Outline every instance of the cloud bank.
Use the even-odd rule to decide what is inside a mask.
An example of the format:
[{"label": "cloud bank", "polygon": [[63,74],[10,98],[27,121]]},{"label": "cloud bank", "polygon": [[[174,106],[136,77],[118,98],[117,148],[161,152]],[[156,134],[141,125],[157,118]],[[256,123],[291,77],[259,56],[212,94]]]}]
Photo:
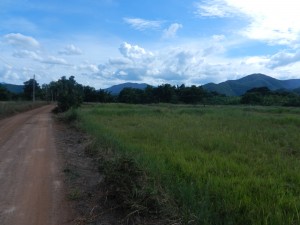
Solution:
[{"label": "cloud bank", "polygon": [[201,18],[207,17],[220,18],[238,18],[247,21],[248,25],[239,32],[246,37],[251,39],[265,41],[271,44],[292,45],[299,40],[300,28],[300,24],[296,21],[300,20],[299,8],[298,4],[293,0],[278,1],[260,0],[247,1],[233,0],[211,0],[203,2],[197,2],[195,5],[195,14]]}]

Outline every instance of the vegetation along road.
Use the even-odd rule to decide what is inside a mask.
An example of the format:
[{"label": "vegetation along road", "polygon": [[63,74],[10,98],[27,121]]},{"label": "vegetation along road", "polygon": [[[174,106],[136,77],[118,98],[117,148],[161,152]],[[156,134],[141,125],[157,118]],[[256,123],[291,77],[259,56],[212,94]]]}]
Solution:
[{"label": "vegetation along road", "polygon": [[67,224],[69,214],[67,204],[64,200],[64,193],[62,176],[60,168],[60,161],[57,156],[53,133],[53,122],[50,113],[53,107],[50,105],[26,112],[0,121],[0,218],[0,225],[36,225]]}]

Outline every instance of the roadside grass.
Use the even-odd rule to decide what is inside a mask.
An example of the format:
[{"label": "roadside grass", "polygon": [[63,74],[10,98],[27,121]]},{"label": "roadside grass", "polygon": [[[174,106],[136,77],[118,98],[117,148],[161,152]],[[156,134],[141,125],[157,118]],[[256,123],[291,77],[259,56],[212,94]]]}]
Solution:
[{"label": "roadside grass", "polygon": [[5,116],[10,116],[14,114],[22,112],[36,108],[47,104],[46,102],[38,101],[35,102],[35,103],[28,101],[9,101],[1,102],[0,100],[0,118],[7,117]]},{"label": "roadside grass", "polygon": [[78,189],[73,189],[68,193],[67,198],[72,201],[76,201],[80,199],[82,196],[82,194],[80,190]]},{"label": "roadside grass", "polygon": [[[90,106],[86,106],[77,112],[80,119],[80,126],[95,137],[94,147],[100,151],[109,153],[116,152],[135,164],[138,172],[141,168],[150,180],[151,192],[163,189],[168,196],[175,201],[180,210],[180,215],[184,224],[222,225],[236,224],[287,225],[300,224],[300,137],[300,108],[263,107],[213,106],[208,107],[198,106],[168,105],[148,105],[101,104]],[[161,206],[166,205],[171,201],[161,202]]]}]

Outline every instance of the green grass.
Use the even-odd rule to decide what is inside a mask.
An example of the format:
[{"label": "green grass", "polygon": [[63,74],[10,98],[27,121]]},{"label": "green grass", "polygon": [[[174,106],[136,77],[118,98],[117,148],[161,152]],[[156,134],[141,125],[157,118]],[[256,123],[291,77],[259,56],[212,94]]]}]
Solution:
[{"label": "green grass", "polygon": [[210,225],[248,225],[252,224],[267,225],[289,225],[300,224],[300,129],[300,109],[294,108],[266,107],[210,107],[194,106],[160,105],[140,106],[116,104],[106,104],[95,106],[86,106],[79,111],[82,127],[97,138],[103,149],[113,149],[129,156],[152,177],[163,186],[165,190],[178,204],[185,223],[192,220],[197,224]]},{"label": "green grass", "polygon": [[29,101],[15,101],[17,102],[11,101],[0,102],[0,118],[7,117],[5,116],[10,116],[13,114],[14,114],[22,112],[35,108],[39,107],[46,104],[48,103],[44,102],[38,101],[34,103]]}]

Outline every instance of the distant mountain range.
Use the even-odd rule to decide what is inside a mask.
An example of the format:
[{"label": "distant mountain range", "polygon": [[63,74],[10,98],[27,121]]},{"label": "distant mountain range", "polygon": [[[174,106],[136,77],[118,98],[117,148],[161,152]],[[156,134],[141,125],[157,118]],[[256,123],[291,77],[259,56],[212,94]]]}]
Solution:
[{"label": "distant mountain range", "polygon": [[148,86],[150,86],[148,84],[144,83],[133,83],[127,82],[129,83],[126,83],[115,85],[109,88],[105,89],[103,90],[105,90],[113,95],[117,95],[125,88],[129,88],[142,89],[142,90],[146,88]]},{"label": "distant mountain range", "polygon": [[[271,77],[263,74],[252,74],[237,80],[229,80],[218,84],[210,83],[203,85],[203,88],[208,91],[212,91],[230,96],[238,96],[243,95],[246,91],[255,87],[267,87],[271,90],[281,90],[292,91],[300,94],[300,79],[280,80]],[[145,83],[133,83],[127,82],[129,83],[118,84],[106,89],[103,89],[114,95],[118,95],[124,88],[131,88],[144,89],[149,85]],[[16,85],[12,84],[0,83],[0,84],[10,91],[14,93],[23,93],[23,85]]]},{"label": "distant mountain range", "polygon": [[[203,88],[208,91],[212,91],[229,96],[238,96],[242,95],[252,88],[259,87],[267,87],[271,90],[280,90],[293,91],[300,94],[300,79],[280,80],[271,77],[263,74],[252,74],[237,80],[229,80],[218,84],[210,83],[203,85]],[[124,84],[115,85],[109,88],[105,89],[107,91],[115,95],[119,94],[122,89],[126,88],[132,88],[145,89],[148,85],[144,83],[141,84],[137,83],[122,83]]]},{"label": "distant mountain range", "polygon": [[208,91],[213,91],[230,96],[238,96],[243,95],[246,91],[255,87],[267,87],[271,90],[281,90],[294,91],[298,93],[300,92],[300,79],[280,80],[273,78],[263,74],[252,74],[237,80],[229,80],[218,84],[210,83],[203,85],[203,88]]},{"label": "distant mountain range", "polygon": [[14,93],[18,94],[23,92],[23,87],[25,86],[21,85],[17,85],[4,83],[0,83],[0,86],[3,86],[4,87],[9,91],[13,93]]}]

